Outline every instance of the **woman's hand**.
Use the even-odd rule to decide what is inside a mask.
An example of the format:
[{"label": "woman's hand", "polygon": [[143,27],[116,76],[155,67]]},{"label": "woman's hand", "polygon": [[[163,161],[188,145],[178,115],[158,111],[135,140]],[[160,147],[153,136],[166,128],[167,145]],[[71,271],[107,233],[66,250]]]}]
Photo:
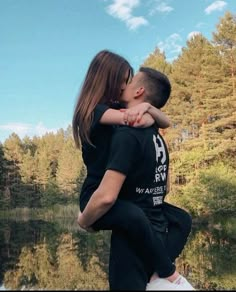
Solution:
[{"label": "woman's hand", "polygon": [[149,109],[151,105],[149,104],[150,103],[144,102],[127,109],[121,109],[120,112],[121,110],[124,114],[123,121],[124,119],[124,124],[132,126],[139,123],[145,113],[148,112]]},{"label": "woman's hand", "polygon": [[155,122],[154,118],[148,113],[145,113],[142,117],[142,118],[138,123],[136,122],[132,125],[133,127],[140,128],[146,128],[152,126]]}]

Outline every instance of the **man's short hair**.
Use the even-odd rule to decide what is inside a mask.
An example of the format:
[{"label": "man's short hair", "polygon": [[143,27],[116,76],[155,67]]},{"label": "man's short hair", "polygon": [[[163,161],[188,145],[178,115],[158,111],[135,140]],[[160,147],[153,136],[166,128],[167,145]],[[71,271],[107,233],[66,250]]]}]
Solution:
[{"label": "man's short hair", "polygon": [[162,108],[166,103],[170,96],[171,90],[171,85],[169,80],[167,76],[161,72],[152,68],[146,67],[140,67],[139,71],[143,73],[144,73],[144,78],[143,80],[145,84],[145,88],[146,92],[145,99],[151,103],[154,106],[158,108]]}]

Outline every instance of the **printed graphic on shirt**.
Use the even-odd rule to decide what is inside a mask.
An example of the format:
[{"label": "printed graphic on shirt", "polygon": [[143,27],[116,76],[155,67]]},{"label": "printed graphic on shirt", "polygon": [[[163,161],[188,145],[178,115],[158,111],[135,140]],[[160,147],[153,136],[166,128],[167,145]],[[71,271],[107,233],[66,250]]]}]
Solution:
[{"label": "printed graphic on shirt", "polygon": [[155,176],[154,181],[157,182],[162,182],[166,181],[167,177],[167,159],[165,147],[163,141],[158,134],[157,136],[153,135],[153,136],[153,140],[155,148],[156,154],[156,159],[157,165],[155,171]]},{"label": "printed graphic on shirt", "polygon": [[153,136],[153,140],[156,152],[156,159],[157,163],[159,163],[164,164],[166,161],[166,153],[164,145],[162,140],[159,135],[155,136],[154,134]]},{"label": "printed graphic on shirt", "polygon": [[155,157],[156,161],[156,165],[155,170],[153,182],[154,184],[152,187],[148,188],[136,187],[136,193],[142,195],[151,195],[150,198],[152,201],[152,205],[154,206],[159,205],[163,203],[163,197],[166,192],[167,170],[167,155],[165,146],[163,142],[163,141],[159,135],[153,135],[153,141],[156,155]]}]

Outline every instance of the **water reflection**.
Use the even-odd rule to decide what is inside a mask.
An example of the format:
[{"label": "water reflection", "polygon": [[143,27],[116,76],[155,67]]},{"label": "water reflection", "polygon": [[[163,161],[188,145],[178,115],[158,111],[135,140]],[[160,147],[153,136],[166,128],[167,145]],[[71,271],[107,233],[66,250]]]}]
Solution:
[{"label": "water reflection", "polygon": [[61,290],[85,290],[107,289],[107,269],[109,234],[100,232],[92,235],[82,232],[69,232],[60,227],[60,225],[41,221],[17,222],[0,222],[0,234],[1,250],[0,259],[1,263],[0,274],[0,279],[6,289],[18,290],[22,288],[29,289],[33,287],[36,289],[45,289],[50,290],[54,289]]},{"label": "water reflection", "polygon": [[[27,290],[31,289],[62,290],[108,290],[107,278],[109,251],[109,244],[110,232],[102,232],[90,234],[83,232],[78,232],[76,228],[71,225],[41,221],[16,222],[14,221],[0,221],[0,286],[3,290],[2,284],[8,290]],[[183,253],[177,262],[178,269],[199,289],[216,290],[235,290],[236,286],[236,220],[233,218],[228,220],[214,222],[210,225],[200,226],[196,226],[193,230],[188,243]]]}]

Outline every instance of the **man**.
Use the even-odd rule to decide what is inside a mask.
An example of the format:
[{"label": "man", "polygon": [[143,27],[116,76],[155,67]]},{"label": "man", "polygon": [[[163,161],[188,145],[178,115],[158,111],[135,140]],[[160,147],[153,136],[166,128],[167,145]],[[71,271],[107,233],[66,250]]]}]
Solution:
[{"label": "man", "polygon": [[[190,223],[186,224],[185,236],[176,242],[176,237],[169,243],[166,236],[169,225],[168,216],[176,212],[180,212],[181,220],[186,221],[190,219],[183,216],[180,210],[163,202],[167,191],[167,182],[169,163],[168,151],[163,139],[154,126],[144,129],[128,127],[122,127],[118,128],[113,136],[107,168],[106,172],[98,188],[94,193],[82,214],[79,215],[78,222],[82,228],[86,228],[91,225],[111,208],[119,195],[119,199],[131,201],[139,206],[145,213],[152,225],[156,235],[157,241],[167,245],[167,248],[157,251],[173,262],[183,249],[190,231]],[[110,266],[109,270],[110,288],[113,290],[145,290],[147,282],[153,271],[151,264],[138,254],[135,244],[128,239],[122,232],[114,231],[112,235],[111,244]],[[148,102],[159,109],[164,106],[170,96],[171,88],[170,82],[166,76],[160,72],[150,68],[141,67],[139,71],[133,78],[130,84],[128,84],[122,95],[121,100],[128,108],[143,102]],[[147,288],[149,290],[155,289],[163,290],[167,289],[172,290],[190,290],[192,287],[183,277],[179,278],[179,274],[174,271],[173,278],[165,282],[155,276],[155,280],[150,283]],[[181,282],[174,284],[170,282],[178,280]],[[165,265],[159,268],[165,270]],[[167,216],[167,209],[171,210]],[[170,259],[167,251],[171,254]],[[170,261],[169,266],[173,264]]]}]

